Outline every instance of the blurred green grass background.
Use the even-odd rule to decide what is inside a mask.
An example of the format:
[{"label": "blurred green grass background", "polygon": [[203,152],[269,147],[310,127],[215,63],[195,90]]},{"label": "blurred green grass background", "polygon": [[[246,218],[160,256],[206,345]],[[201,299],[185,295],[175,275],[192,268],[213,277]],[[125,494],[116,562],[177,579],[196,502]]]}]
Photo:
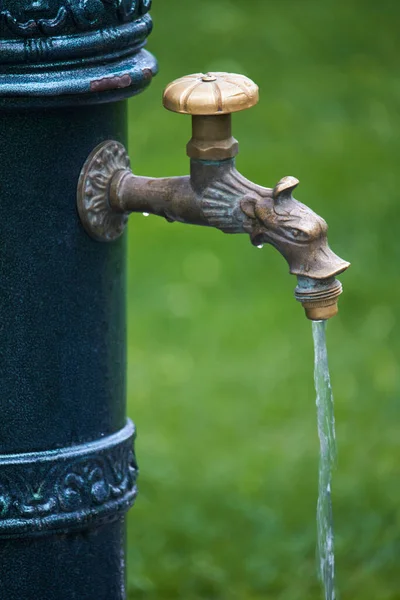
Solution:
[{"label": "blurred green grass background", "polygon": [[[271,187],[284,175],[294,175],[302,181],[295,196],[325,217],[330,226],[330,245],[353,265],[341,278],[344,285],[340,315],[328,324],[328,344],[335,401],[339,457],[333,492],[336,539],[336,563],[339,598],[355,600],[392,600],[400,598],[399,318],[400,276],[398,165],[400,146],[399,6],[389,0],[374,1],[360,0],[154,0],[152,12],[155,27],[148,48],[157,55],[161,71],[146,93],[130,101],[130,150],[135,173],[157,176],[185,175],[189,169],[184,147],[190,136],[190,119],[161,109],[161,92],[168,82],[187,73],[216,70],[244,73],[260,84],[260,105],[234,117],[234,134],[240,141],[239,169],[252,180]],[[318,600],[322,597],[315,567],[315,518],[318,461],[311,328],[292,295],[296,283],[279,254],[273,248],[254,249],[246,238],[136,215],[130,223],[129,282],[129,413],[138,426],[137,453],[141,468],[140,495],[129,517],[128,579],[130,599]]]}]

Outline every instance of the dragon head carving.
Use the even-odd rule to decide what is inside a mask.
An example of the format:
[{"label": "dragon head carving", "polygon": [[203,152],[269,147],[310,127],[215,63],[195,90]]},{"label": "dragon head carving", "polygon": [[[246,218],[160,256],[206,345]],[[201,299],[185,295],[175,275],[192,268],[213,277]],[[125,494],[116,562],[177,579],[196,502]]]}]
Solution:
[{"label": "dragon head carving", "polygon": [[317,279],[325,279],[336,275],[348,268],[349,264],[332,252],[327,243],[327,225],[325,221],[308,207],[293,198],[292,192],[299,182],[296,178],[288,176],[280,180],[271,193],[260,195],[256,193],[250,193],[241,198],[240,207],[247,218],[246,230],[249,232],[253,245],[268,243],[274,246],[284,257],[288,263],[292,274]]}]

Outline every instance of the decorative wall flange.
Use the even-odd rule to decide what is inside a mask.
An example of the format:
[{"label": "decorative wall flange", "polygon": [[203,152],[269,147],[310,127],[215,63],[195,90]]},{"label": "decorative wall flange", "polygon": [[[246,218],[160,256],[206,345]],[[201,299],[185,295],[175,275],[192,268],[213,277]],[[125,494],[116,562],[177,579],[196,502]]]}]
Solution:
[{"label": "decorative wall flange", "polygon": [[78,211],[83,225],[90,235],[99,241],[113,241],[121,235],[127,223],[129,214],[113,211],[109,203],[109,189],[114,175],[119,172],[130,168],[130,159],[124,146],[118,142],[110,140],[102,143],[94,149],[88,158],[81,172],[78,185],[77,200]]},{"label": "decorative wall flange", "polygon": [[132,505],[137,494],[136,482],[138,471],[133,448],[135,432],[134,426],[129,420],[124,429],[113,435],[88,444],[44,452],[9,455],[0,455],[0,537],[35,535],[57,531],[86,528],[96,523],[113,520]]}]

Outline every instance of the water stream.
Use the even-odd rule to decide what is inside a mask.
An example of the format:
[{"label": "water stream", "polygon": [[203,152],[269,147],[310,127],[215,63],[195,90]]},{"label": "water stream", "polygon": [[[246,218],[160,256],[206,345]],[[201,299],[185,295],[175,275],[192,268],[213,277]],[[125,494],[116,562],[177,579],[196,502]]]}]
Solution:
[{"label": "water stream", "polygon": [[324,600],[335,600],[334,569],[334,539],[332,509],[331,490],[332,470],[335,465],[336,457],[335,425],[333,396],[331,387],[326,342],[326,321],[313,321],[312,326],[315,356],[314,365],[314,379],[316,391],[316,397],[318,432],[320,443],[319,486],[317,509],[317,546],[319,574],[324,588]]}]

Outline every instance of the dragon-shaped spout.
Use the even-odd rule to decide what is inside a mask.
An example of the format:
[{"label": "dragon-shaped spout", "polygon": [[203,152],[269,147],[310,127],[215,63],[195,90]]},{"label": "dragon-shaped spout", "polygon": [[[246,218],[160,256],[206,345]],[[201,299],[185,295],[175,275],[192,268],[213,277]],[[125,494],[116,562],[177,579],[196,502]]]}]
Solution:
[{"label": "dragon-shaped spout", "polygon": [[[338,257],[327,245],[327,223],[308,207],[293,198],[292,192],[299,182],[295,177],[283,177],[274,188],[266,188],[253,183],[241,175],[235,168],[234,159],[220,161],[191,160],[191,176],[156,179],[136,176],[129,171],[119,171],[111,185],[110,205],[113,209],[122,213],[141,212],[162,216],[170,222],[176,222],[214,227],[226,233],[248,233],[253,245],[271,244],[281,253],[288,263],[290,272],[303,280],[317,280],[319,293],[327,281],[330,290],[335,276],[347,269],[349,263]],[[325,306],[327,300],[336,300],[338,290],[336,284],[334,298],[324,298]],[[307,302],[312,302],[309,297],[313,286],[308,285]],[[298,299],[303,302],[301,294]]]},{"label": "dragon-shaped spout", "polygon": [[[199,161],[192,161],[192,178],[195,189],[199,187],[199,204],[207,224],[218,228],[227,233],[249,233],[252,245],[271,244],[282,254],[289,264],[290,273],[298,276],[321,280],[335,276],[345,270],[350,264],[333,253],[327,242],[327,223],[308,207],[293,198],[292,192],[299,182],[295,177],[286,177],[282,178],[273,189],[256,185],[241,175],[235,168],[233,161],[225,161],[221,166],[212,168],[209,162],[202,166]],[[210,177],[210,183],[204,185]]]},{"label": "dragon-shaped spout", "polygon": [[343,272],[350,264],[340,258],[329,248],[327,240],[327,232],[328,228],[325,220],[318,215],[307,206],[293,198],[292,192],[299,182],[296,178],[288,176],[280,180],[273,190],[263,196],[255,197],[246,197],[240,201],[240,207],[251,221],[250,230],[251,241],[255,245],[268,243],[276,247],[288,262],[291,274],[316,279],[325,279]]}]

